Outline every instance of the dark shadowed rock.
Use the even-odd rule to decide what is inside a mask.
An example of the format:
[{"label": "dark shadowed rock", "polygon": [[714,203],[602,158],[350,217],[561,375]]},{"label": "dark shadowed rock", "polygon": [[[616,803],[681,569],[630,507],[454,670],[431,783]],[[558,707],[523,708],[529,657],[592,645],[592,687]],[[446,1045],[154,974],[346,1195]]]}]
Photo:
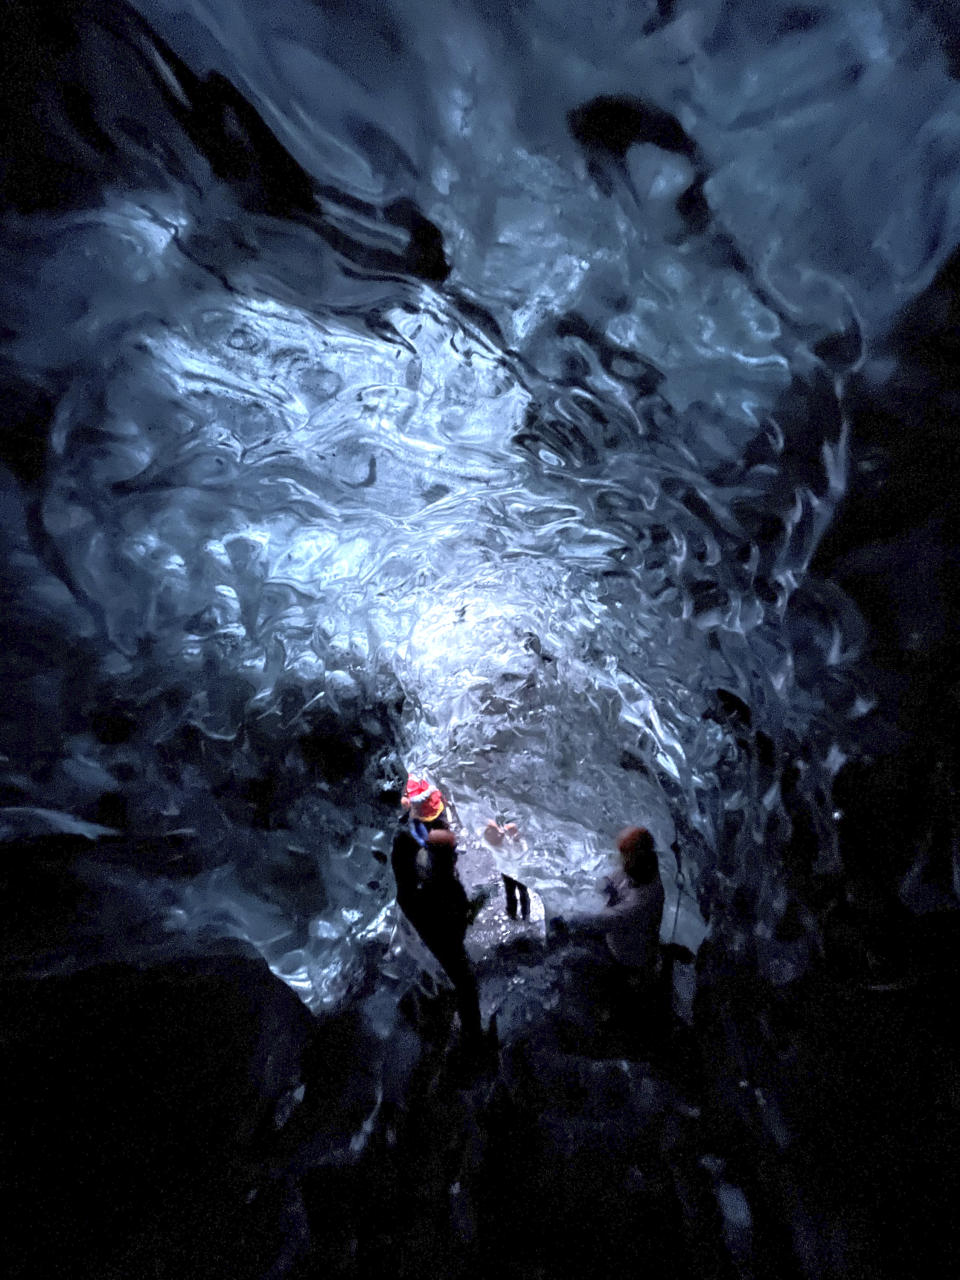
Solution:
[{"label": "dark shadowed rock", "polygon": [[4,982],[0,988],[2,1050],[7,1084],[3,1105],[3,1196],[12,1230],[7,1274],[28,1277],[75,1276],[241,1277],[263,1275],[299,1230],[296,1201],[273,1186],[261,1197],[257,1170],[301,1081],[301,1059],[314,1034],[314,1022],[292,992],[255,959],[186,960],[154,969],[106,966],[70,976]]}]

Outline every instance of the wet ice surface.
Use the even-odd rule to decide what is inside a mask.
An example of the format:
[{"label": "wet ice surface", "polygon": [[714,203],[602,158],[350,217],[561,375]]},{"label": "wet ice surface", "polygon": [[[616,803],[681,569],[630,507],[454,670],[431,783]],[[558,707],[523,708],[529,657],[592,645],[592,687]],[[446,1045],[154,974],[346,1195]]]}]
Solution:
[{"label": "wet ice surface", "polygon": [[[169,843],[188,830],[196,862],[138,888],[170,936],[192,946],[210,934],[249,940],[313,1008],[333,1008],[349,994],[393,892],[380,862],[391,816],[381,790],[409,767],[436,774],[470,826],[498,809],[519,822],[529,847],[517,871],[553,912],[587,905],[617,828],[644,820],[664,852],[676,839],[688,893],[721,908],[743,889],[763,924],[761,963],[776,982],[798,975],[817,946],[815,922],[801,914],[798,937],[779,939],[792,894],[778,853],[796,829],[812,831],[822,873],[837,869],[830,786],[874,700],[856,668],[863,626],[840,592],[809,580],[808,564],[847,486],[848,439],[838,400],[851,367],[883,379],[875,347],[895,312],[927,283],[957,240],[955,86],[908,6],[832,4],[798,25],[793,6],[682,5],[661,23],[650,6],[614,5],[599,24],[560,0],[493,15],[411,3],[345,17],[310,5],[140,0],[168,51],[139,29],[125,46],[91,24],[77,76],[107,48],[117,93],[91,105],[122,175],[74,211],[11,213],[4,222],[6,358],[50,397],[53,428],[40,492],[3,473],[4,550],[15,580],[26,667],[4,736],[5,829],[79,821]],[[589,103],[641,92],[646,132],[622,143]],[[702,934],[692,898],[681,900],[677,939]],[[226,76],[223,101],[201,100],[198,76]],[[274,140],[250,134],[244,99],[262,116]]]},{"label": "wet ice surface", "polygon": [[481,960],[502,946],[542,944],[545,938],[545,919],[543,902],[535,891],[530,895],[530,912],[525,920],[519,913],[513,919],[508,915],[503,884],[499,878],[480,883],[477,888],[485,894],[486,900],[469,930],[466,939],[467,953],[475,960]]}]

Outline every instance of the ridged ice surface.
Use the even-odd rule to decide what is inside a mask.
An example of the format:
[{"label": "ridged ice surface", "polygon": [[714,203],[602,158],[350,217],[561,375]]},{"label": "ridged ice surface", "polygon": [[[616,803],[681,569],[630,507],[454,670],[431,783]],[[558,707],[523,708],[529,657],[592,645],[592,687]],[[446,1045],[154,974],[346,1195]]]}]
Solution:
[{"label": "ridged ice surface", "polygon": [[[497,810],[519,819],[527,842],[521,873],[555,910],[586,902],[618,825],[646,820],[665,851],[677,836],[688,880],[716,901],[740,884],[758,894],[768,926],[786,908],[776,851],[791,827],[780,784],[789,762],[794,806],[806,806],[831,862],[830,780],[843,758],[849,723],[871,705],[855,674],[859,624],[842,598],[806,580],[807,565],[846,487],[847,439],[836,396],[851,366],[870,367],[872,344],[958,241],[958,94],[927,31],[906,4],[665,4],[377,5],[140,0],[139,13],[198,76],[217,70],[240,90],[321,193],[322,221],[256,210],[152,98],[102,105],[104,130],[156,174],[76,213],[10,215],[4,238],[8,360],[57,393],[40,533],[22,525],[10,480],[6,526],[23,587],[22,606],[91,648],[81,712],[92,720],[104,690],[141,712],[134,736],[113,744],[71,722],[55,767],[27,740],[5,763],[24,795],[3,820],[11,831],[62,825],[106,789],[126,792],[135,830],[188,832],[209,854],[207,867],[152,894],[171,928],[248,936],[313,1005],[345,991],[356,940],[381,928],[392,888],[369,854],[385,818],[370,805],[401,763],[430,771],[447,785],[467,826]],[[347,798],[307,781],[292,745],[321,711],[353,729],[380,706],[363,777]],[[568,114],[605,95],[629,95],[671,114],[678,132],[616,149]],[[381,211],[408,200],[440,230],[449,275],[403,270],[410,235]],[[283,777],[269,819],[248,825],[242,783]],[[78,705],[69,681],[37,673],[31,706]],[[773,976],[789,977],[804,955],[804,942],[770,954]],[[133,142],[115,120],[138,113],[157,143]],[[193,755],[176,757],[184,724],[196,726]],[[846,356],[825,361],[822,342],[842,334]],[[374,254],[358,266],[337,235]],[[296,887],[265,890],[279,866]]]}]

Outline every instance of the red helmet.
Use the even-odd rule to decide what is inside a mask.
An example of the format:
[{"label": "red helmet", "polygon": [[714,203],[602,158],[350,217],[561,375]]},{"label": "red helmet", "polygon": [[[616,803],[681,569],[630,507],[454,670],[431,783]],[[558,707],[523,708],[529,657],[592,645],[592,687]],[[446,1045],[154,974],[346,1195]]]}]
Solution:
[{"label": "red helmet", "polygon": [[404,791],[404,798],[411,803],[418,803],[425,798],[430,790],[430,783],[425,779],[418,779],[411,776],[408,779]]},{"label": "red helmet", "polygon": [[425,822],[434,821],[443,811],[445,806],[442,795],[437,788],[431,788],[423,798],[412,801],[417,818]]},{"label": "red helmet", "polygon": [[404,800],[409,803],[416,817],[425,822],[434,821],[443,811],[445,806],[442,795],[438,789],[432,786],[427,780],[410,777],[407,782],[404,792]]}]

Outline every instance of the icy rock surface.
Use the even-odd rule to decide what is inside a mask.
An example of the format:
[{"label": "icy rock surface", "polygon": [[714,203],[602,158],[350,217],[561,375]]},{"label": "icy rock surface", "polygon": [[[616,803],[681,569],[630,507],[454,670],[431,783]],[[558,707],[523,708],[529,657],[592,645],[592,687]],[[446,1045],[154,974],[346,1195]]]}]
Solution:
[{"label": "icy rock surface", "polygon": [[[135,10],[86,11],[81,57],[57,65],[84,86],[93,123],[78,141],[76,100],[51,90],[49,124],[97,178],[67,211],[13,198],[3,223],[4,360],[53,418],[40,469],[14,460],[2,475],[5,594],[18,639],[3,656],[19,680],[3,710],[4,839],[53,831],[189,840],[196,866],[167,867],[143,889],[171,936],[227,935],[252,942],[313,1008],[337,1003],[366,944],[389,935],[391,883],[370,851],[386,852],[390,789],[414,765],[444,783],[468,827],[499,810],[519,822],[526,842],[522,874],[553,912],[588,903],[618,826],[640,819],[654,830],[670,878],[676,839],[691,928],[740,889],[756,904],[761,965],[776,983],[798,975],[816,941],[810,919],[780,931],[790,899],[780,856],[799,820],[812,833],[821,872],[836,862],[830,787],[873,700],[855,670],[863,629],[851,605],[806,572],[847,484],[848,438],[839,398],[852,368],[882,380],[873,345],[957,244],[958,90],[927,27],[908,4],[611,3],[598,12],[561,0],[512,6],[408,4],[319,7],[296,0],[139,0]],[[743,1214],[719,1184],[735,1228]]]}]

